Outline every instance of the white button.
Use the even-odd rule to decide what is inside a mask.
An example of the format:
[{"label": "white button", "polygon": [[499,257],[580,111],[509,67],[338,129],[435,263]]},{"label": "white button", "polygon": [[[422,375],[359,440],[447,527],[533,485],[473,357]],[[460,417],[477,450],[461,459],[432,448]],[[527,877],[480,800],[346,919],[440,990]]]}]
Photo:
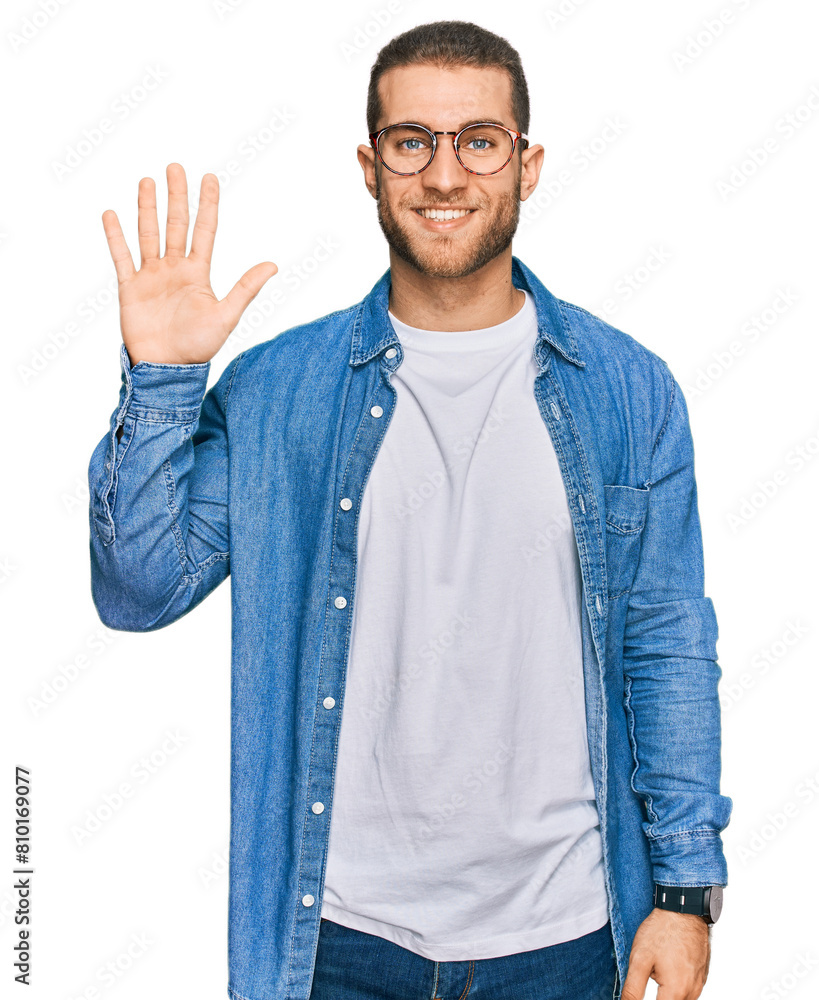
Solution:
[{"label": "white button", "polygon": [[349,510],[352,506],[352,500],[346,497],[340,500],[340,507],[344,510]]},{"label": "white button", "polygon": [[332,709],[335,705],[335,699],[331,697],[326,697],[323,702],[323,706],[327,709]]},{"label": "white button", "polygon": [[322,802],[317,802],[312,805],[312,809],[313,813],[317,814],[321,814],[324,810],[324,806]]},{"label": "white button", "polygon": [[397,351],[395,348],[391,348],[386,351],[386,355],[384,355],[388,358],[392,358],[397,355]]},{"label": "white button", "polygon": [[314,904],[315,900],[313,896],[307,893],[302,899],[303,905],[309,907]]},{"label": "white button", "polygon": [[335,599],[334,603],[337,608],[342,609],[347,606],[347,601],[344,597],[340,596]]},{"label": "white button", "polygon": [[371,408],[371,415],[377,418],[383,415],[383,409],[378,405],[376,405]]}]

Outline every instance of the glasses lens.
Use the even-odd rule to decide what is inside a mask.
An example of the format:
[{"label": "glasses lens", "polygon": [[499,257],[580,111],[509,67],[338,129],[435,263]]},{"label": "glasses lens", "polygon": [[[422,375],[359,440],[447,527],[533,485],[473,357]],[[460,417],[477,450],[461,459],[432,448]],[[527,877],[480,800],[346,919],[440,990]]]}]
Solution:
[{"label": "glasses lens", "polygon": [[397,125],[386,129],[379,140],[378,149],[383,160],[389,168],[400,173],[411,173],[423,169],[431,159],[433,148],[432,136],[425,130],[415,126]]},{"label": "glasses lens", "polygon": [[467,128],[460,136],[458,150],[459,158],[466,167],[478,173],[491,173],[503,167],[510,157],[513,149],[513,139],[504,129],[490,125],[478,125]]}]

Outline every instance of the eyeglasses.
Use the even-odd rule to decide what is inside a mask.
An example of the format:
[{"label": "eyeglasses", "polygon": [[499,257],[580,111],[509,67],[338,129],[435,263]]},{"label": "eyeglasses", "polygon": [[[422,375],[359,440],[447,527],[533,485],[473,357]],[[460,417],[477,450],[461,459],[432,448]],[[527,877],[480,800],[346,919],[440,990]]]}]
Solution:
[{"label": "eyeglasses", "polygon": [[384,167],[404,177],[419,174],[430,165],[437,149],[437,135],[453,135],[454,150],[459,163],[470,173],[484,175],[496,174],[510,162],[520,140],[523,149],[528,143],[528,136],[518,131],[493,123],[470,124],[457,132],[445,131],[433,131],[416,123],[396,123],[368,136]]}]

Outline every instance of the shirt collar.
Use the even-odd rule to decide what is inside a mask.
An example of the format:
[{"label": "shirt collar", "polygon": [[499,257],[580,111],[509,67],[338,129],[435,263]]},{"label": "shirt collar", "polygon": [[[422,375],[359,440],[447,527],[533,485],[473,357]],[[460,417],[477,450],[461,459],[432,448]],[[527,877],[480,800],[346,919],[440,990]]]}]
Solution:
[{"label": "shirt collar", "polygon": [[[543,347],[544,341],[556,349],[568,360],[582,368],[586,366],[579,354],[576,342],[561,310],[559,301],[519,259],[512,256],[512,280],[515,287],[526,289],[534,298],[538,319],[538,336],[535,352],[541,367],[545,362],[546,353]],[[388,268],[362,302],[356,314],[352,340],[350,364],[357,365],[367,361],[391,344],[401,344],[388,315],[388,302],[391,279]]]}]

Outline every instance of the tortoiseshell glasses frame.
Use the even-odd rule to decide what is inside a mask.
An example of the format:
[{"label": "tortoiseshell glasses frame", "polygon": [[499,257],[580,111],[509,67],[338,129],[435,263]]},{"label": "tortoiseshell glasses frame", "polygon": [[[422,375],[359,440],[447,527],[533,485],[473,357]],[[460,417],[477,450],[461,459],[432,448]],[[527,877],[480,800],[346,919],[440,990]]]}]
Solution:
[{"label": "tortoiseshell glasses frame", "polygon": [[[384,167],[399,176],[413,176],[421,173],[431,164],[437,149],[437,135],[452,135],[455,154],[462,167],[469,172],[481,176],[487,176],[500,172],[512,159],[520,141],[525,149],[529,139],[528,135],[495,122],[482,122],[470,123],[457,132],[449,131],[434,131],[415,122],[401,122],[391,124],[369,135],[370,142]],[[501,166],[491,171],[478,171],[466,166],[459,153],[459,137],[468,130],[482,127],[491,127],[500,129],[508,134],[511,140],[511,149],[508,157]],[[417,129],[429,135],[431,139],[431,151],[428,161],[418,170],[405,172],[397,170],[386,163],[379,148],[381,138],[387,130],[395,127],[409,127]]]}]

